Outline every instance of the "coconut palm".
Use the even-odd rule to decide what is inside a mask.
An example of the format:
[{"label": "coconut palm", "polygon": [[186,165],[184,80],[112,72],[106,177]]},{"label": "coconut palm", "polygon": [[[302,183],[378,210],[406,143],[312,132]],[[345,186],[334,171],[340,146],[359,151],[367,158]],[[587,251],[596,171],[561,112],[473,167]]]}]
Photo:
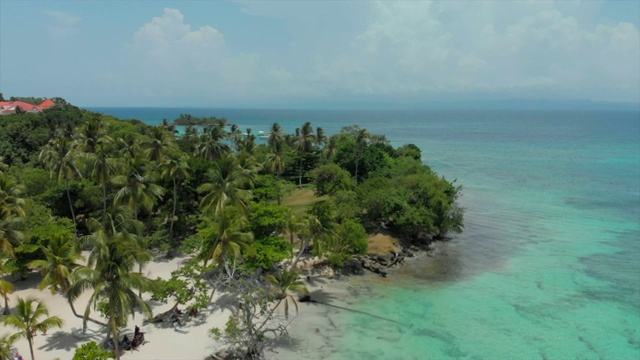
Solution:
[{"label": "coconut palm", "polygon": [[104,314],[107,319],[107,340],[111,337],[115,338],[116,354],[118,360],[120,351],[118,341],[120,333],[120,328],[127,325],[129,314],[134,315],[134,309],[141,309],[148,318],[152,316],[151,309],[134,290],[145,291],[152,289],[153,282],[139,273],[133,272],[132,268],[139,258],[140,248],[131,233],[118,230],[119,226],[116,220],[110,214],[108,224],[92,234],[93,246],[86,266],[78,268],[74,273],[75,282],[71,286],[68,293],[70,301],[74,301],[86,290],[93,290],[84,313],[85,323],[90,314],[91,309],[103,303]]},{"label": "coconut palm", "polygon": [[164,189],[155,183],[155,178],[152,173],[145,171],[146,162],[142,159],[138,158],[128,158],[126,164],[124,174],[114,176],[110,181],[120,189],[116,192],[114,200],[114,205],[121,205],[125,204],[131,207],[134,211],[134,218],[138,220],[138,211],[141,207],[150,214],[157,199],[161,198],[164,194]]},{"label": "coconut palm", "polygon": [[275,173],[278,177],[286,170],[285,166],[284,153],[284,144],[281,140],[281,142],[275,143],[274,147],[272,147],[272,152],[268,154],[266,160],[265,164],[267,168],[270,172]]},{"label": "coconut palm", "polygon": [[152,139],[143,143],[144,148],[145,148],[144,152],[147,158],[159,164],[163,162],[168,151],[175,146],[173,139],[172,133],[169,132],[162,127],[153,127],[150,137]]},{"label": "coconut palm", "polygon": [[[66,296],[73,280],[73,270],[81,266],[78,261],[83,259],[80,253],[80,248],[77,242],[59,237],[50,239],[47,246],[41,246],[40,250],[44,256],[44,259],[35,260],[30,262],[28,266],[33,269],[41,270],[42,275],[42,279],[39,286],[40,290],[49,288],[52,294],[60,293]],[[83,317],[76,312],[73,302],[69,301],[72,312],[78,319]],[[103,324],[92,319],[91,321],[101,324]]]},{"label": "coconut palm", "polygon": [[14,355],[12,352],[12,347],[17,337],[11,335],[7,333],[3,333],[5,334],[0,335],[0,360],[14,360]]},{"label": "coconut palm", "polygon": [[174,157],[166,160],[161,166],[161,178],[171,180],[173,184],[173,206],[170,221],[170,228],[169,232],[173,238],[173,226],[176,218],[177,202],[177,193],[178,187],[183,181],[189,177],[189,166],[186,157]]},{"label": "coconut palm", "polygon": [[70,194],[69,181],[76,177],[82,178],[81,168],[82,164],[80,160],[81,156],[76,150],[76,142],[67,137],[58,137],[50,140],[43,150],[39,153],[39,158],[45,165],[49,169],[51,178],[55,177],[58,182],[64,183],[71,213],[71,216],[75,226],[77,225],[73,205]]},{"label": "coconut palm", "polygon": [[241,213],[237,209],[228,207],[217,213],[214,219],[212,226],[199,233],[203,236],[206,248],[202,249],[205,263],[211,260],[216,264],[224,268],[228,276],[232,274],[229,262],[231,257],[235,261],[241,258],[241,249],[246,251],[250,249],[250,245],[253,240],[253,234],[249,232],[244,231],[248,225],[248,221],[245,215]]},{"label": "coconut palm", "polygon": [[198,156],[210,161],[218,160],[226,156],[231,151],[230,146],[223,142],[228,136],[224,128],[216,125],[217,126],[210,126],[205,128],[201,137],[199,144],[197,144],[194,155]]},{"label": "coconut palm", "polygon": [[103,196],[103,213],[106,213],[107,209],[107,186],[111,180],[112,176],[116,173],[118,165],[117,159],[112,157],[109,147],[109,143],[107,141],[101,142],[96,146],[96,152],[89,158],[91,162],[91,177],[97,184],[101,185]]},{"label": "coconut palm", "polygon": [[200,202],[200,207],[206,211],[217,213],[228,205],[235,206],[245,211],[252,194],[245,188],[249,186],[250,179],[247,173],[243,169],[235,156],[230,155],[214,163],[214,167],[208,173],[212,181],[198,187],[198,193],[206,193]]},{"label": "coconut palm", "polygon": [[327,141],[327,137],[325,132],[323,128],[319,127],[316,128],[315,144],[321,147],[325,145]]},{"label": "coconut palm", "polygon": [[8,315],[9,313],[9,304],[8,306],[9,299],[9,295],[14,292],[14,287],[12,283],[11,282],[4,279],[0,279],[0,297],[2,297],[4,301],[4,308],[3,315]]},{"label": "coconut palm", "polygon": [[25,201],[21,196],[25,186],[18,184],[16,180],[0,171],[0,249],[6,254],[12,257],[14,256],[14,246],[19,245],[24,236],[22,232],[17,226],[20,221],[24,218],[26,214],[24,209]]},{"label": "coconut palm", "polygon": [[273,150],[280,144],[284,141],[284,136],[283,131],[279,123],[273,123],[270,128],[270,131],[268,136],[268,140],[267,140],[269,145],[272,149]]},{"label": "coconut palm", "polygon": [[3,320],[5,326],[13,327],[19,331],[13,335],[17,338],[26,338],[29,344],[31,359],[35,360],[33,345],[33,339],[36,335],[37,331],[45,332],[49,329],[62,326],[63,320],[56,316],[49,317],[49,311],[43,302],[34,298],[29,298],[25,299],[18,297],[15,313],[7,316]]},{"label": "coconut palm", "polygon": [[354,177],[357,185],[358,181],[358,174],[359,164],[361,160],[362,155],[370,138],[370,134],[368,133],[366,129],[357,129],[356,136],[356,150],[355,173],[355,177]]},{"label": "coconut palm", "polygon": [[306,122],[301,129],[296,129],[295,149],[298,151],[300,160],[299,161],[299,185],[301,188],[302,184],[303,165],[305,158],[306,154],[312,151],[315,140],[315,135],[313,135],[313,128],[310,122]]},{"label": "coconut palm", "polygon": [[296,300],[290,293],[291,292],[302,294],[309,294],[309,292],[302,280],[299,279],[299,272],[294,270],[285,269],[273,275],[266,275],[265,278],[268,282],[274,286],[276,290],[276,295],[278,301],[274,309],[278,307],[284,301],[284,307],[285,317],[288,318],[289,310],[289,299],[295,307],[297,315],[298,307]]},{"label": "coconut palm", "polygon": [[96,153],[99,145],[106,143],[112,143],[113,139],[108,134],[107,126],[102,120],[102,116],[99,114],[95,114],[85,125],[79,128],[75,135],[77,139],[78,149],[87,153]]},{"label": "coconut palm", "polygon": [[334,135],[329,138],[328,142],[325,147],[323,153],[325,157],[325,159],[329,160],[330,159],[337,153],[338,137]]}]

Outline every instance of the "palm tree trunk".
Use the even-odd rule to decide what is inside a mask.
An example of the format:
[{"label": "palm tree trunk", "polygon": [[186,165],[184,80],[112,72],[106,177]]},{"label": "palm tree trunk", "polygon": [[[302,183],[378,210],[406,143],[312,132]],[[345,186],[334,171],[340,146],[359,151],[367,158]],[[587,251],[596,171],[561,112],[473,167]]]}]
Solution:
[{"label": "palm tree trunk", "polygon": [[[76,310],[74,304],[71,302],[69,302],[73,315],[76,317],[84,320],[84,316],[79,315]],[[106,326],[107,324],[101,322],[93,319],[89,317],[87,317],[86,320],[91,322],[102,326]],[[87,329],[83,329],[83,331],[85,330]]]},{"label": "palm tree trunk", "polygon": [[310,240],[311,239],[305,239],[302,244],[302,246],[299,252],[296,257],[292,263],[290,267],[290,270],[294,270],[297,264],[297,263],[306,249]]},{"label": "palm tree trunk", "polygon": [[7,294],[6,296],[4,296],[4,307],[3,315],[9,315],[10,311],[9,313],[8,296]]},{"label": "palm tree trunk", "polygon": [[302,187],[302,159],[301,157],[299,168],[299,187]]},{"label": "palm tree trunk", "polygon": [[176,212],[177,204],[177,182],[175,177],[174,176],[173,182],[174,186],[173,202],[172,217],[171,215],[170,231],[171,239],[172,241],[174,237],[173,230],[174,220]]},{"label": "palm tree trunk", "polygon": [[77,231],[77,226],[76,219],[74,211],[73,206],[70,195],[70,191],[67,177],[65,175],[65,183],[67,196],[69,203],[71,214],[74,225],[74,231],[78,232]]},{"label": "palm tree trunk", "polygon": [[[32,360],[35,360],[34,352],[33,347],[33,341],[32,336],[28,334],[27,338],[29,345],[31,357]],[[27,331],[30,331],[32,329],[27,329]]]}]

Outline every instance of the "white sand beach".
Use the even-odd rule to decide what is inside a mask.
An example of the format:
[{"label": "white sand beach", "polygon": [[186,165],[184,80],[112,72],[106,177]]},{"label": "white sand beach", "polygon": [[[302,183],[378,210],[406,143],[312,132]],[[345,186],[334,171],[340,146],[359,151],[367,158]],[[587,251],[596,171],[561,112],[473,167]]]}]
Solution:
[{"label": "white sand beach", "polygon": [[[207,334],[212,327],[224,327],[230,312],[214,309],[210,312],[202,311],[178,331],[169,324],[142,324],[144,317],[140,314],[136,314],[135,319],[129,319],[128,328],[123,330],[121,334],[133,334],[135,324],[145,333],[145,344],[132,351],[125,352],[121,358],[135,360],[174,360],[179,359],[192,360],[202,360],[221,346]],[[54,295],[47,289],[42,291],[38,290],[39,274],[34,272],[28,275],[27,279],[23,281],[18,280],[14,282],[15,290],[10,296],[10,307],[15,306],[15,298],[32,296],[44,301],[50,312],[50,316],[56,315],[64,320],[62,329],[52,329],[46,334],[38,333],[34,340],[34,352],[37,360],[71,359],[77,347],[91,340],[101,343],[105,340],[106,332],[98,325],[88,322],[88,330],[82,334],[82,320],[74,316],[65,298],[60,295]],[[160,262],[150,262],[142,270],[149,278],[169,278],[172,271],[177,269],[185,259],[184,257]],[[22,339],[13,344],[26,359],[30,359],[29,348],[26,339]],[[90,294],[87,290],[75,303],[76,309],[81,315],[84,311]],[[159,314],[171,308],[172,304],[151,302],[154,314]],[[0,325],[0,333],[12,333],[13,329]],[[96,311],[92,311],[91,317],[97,320],[104,321]],[[149,298],[148,294],[142,294],[145,301]]]},{"label": "white sand beach", "polygon": [[[209,330],[214,327],[223,328],[230,314],[229,310],[220,309],[216,304],[217,295],[210,309],[202,311],[177,330],[169,324],[143,324],[143,316],[138,313],[134,319],[129,319],[128,327],[122,330],[121,335],[133,334],[135,324],[145,333],[145,344],[134,350],[127,351],[122,355],[122,359],[139,360],[201,360],[225,346],[209,336]],[[10,295],[10,307],[14,306],[17,297],[25,298],[31,296],[43,300],[51,314],[63,319],[64,323],[62,329],[52,329],[46,334],[38,333],[34,340],[34,351],[37,360],[67,360],[72,358],[76,348],[91,340],[101,343],[105,340],[106,331],[98,325],[88,322],[88,330],[82,334],[82,319],[74,316],[65,298],[60,295],[54,295],[47,289],[38,291],[39,273],[32,272],[25,281],[15,280],[15,292]],[[316,304],[299,304],[300,313],[292,322],[289,330],[292,340],[281,340],[274,349],[268,350],[266,354],[268,359],[298,359],[306,353],[310,359],[331,351],[331,347],[326,336],[332,329],[331,319],[327,315],[335,310]],[[344,282],[313,277],[307,287],[317,297],[327,296],[333,299],[343,299],[348,296],[348,284]],[[179,257],[168,261],[156,261],[146,264],[142,271],[150,278],[169,278],[172,271],[177,269],[187,258]],[[30,359],[29,348],[26,339],[21,339],[14,344],[25,360]],[[88,290],[74,303],[78,313],[83,313],[90,294]],[[170,309],[172,305],[150,301],[155,315]],[[13,329],[0,325],[0,333],[12,333]],[[91,311],[91,317],[97,320],[104,321],[96,311]],[[143,299],[149,300],[149,294],[143,295]]]}]

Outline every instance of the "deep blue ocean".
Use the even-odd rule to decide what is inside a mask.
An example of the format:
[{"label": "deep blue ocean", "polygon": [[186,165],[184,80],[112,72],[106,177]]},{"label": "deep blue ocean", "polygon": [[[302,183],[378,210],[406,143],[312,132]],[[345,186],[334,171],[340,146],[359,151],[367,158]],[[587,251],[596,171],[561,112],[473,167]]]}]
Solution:
[{"label": "deep blue ocean", "polygon": [[267,131],[271,123],[278,122],[290,133],[307,121],[333,135],[346,125],[358,124],[373,133],[384,134],[396,146],[412,142],[422,149],[424,161],[440,174],[464,186],[461,202],[465,209],[465,231],[442,246],[442,255],[406,266],[390,281],[351,280],[354,294],[350,307],[399,321],[403,326],[353,312],[327,312],[335,328],[318,342],[309,341],[303,359],[640,359],[640,113],[631,111],[353,111],[113,108],[90,109],[121,118],[136,118],[150,124],[159,124],[163,118],[175,119],[180,113],[224,117],[244,128]]}]

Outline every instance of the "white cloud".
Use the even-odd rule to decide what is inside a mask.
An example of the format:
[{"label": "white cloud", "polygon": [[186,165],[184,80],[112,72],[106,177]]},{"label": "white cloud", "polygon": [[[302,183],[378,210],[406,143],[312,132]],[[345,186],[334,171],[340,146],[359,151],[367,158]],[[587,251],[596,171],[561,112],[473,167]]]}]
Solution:
[{"label": "white cloud", "polygon": [[363,96],[381,96],[415,98],[452,98],[468,94],[502,98],[510,97],[639,101],[640,97],[640,35],[635,25],[622,22],[595,23],[583,21],[580,3],[528,2],[381,2],[348,3],[336,11],[333,3],[316,2],[309,8],[288,3],[242,2],[242,9],[251,16],[265,16],[285,26],[290,34],[279,53],[236,52],[214,23],[193,29],[179,10],[166,8],[162,16],[154,17],[134,34],[127,50],[128,67],[119,78],[129,82],[131,91],[159,98],[200,99],[201,105],[247,103],[268,99],[357,99]]},{"label": "white cloud", "polygon": [[77,26],[81,19],[78,17],[66,12],[60,11],[45,11],[44,13],[50,18],[51,22],[44,24],[45,29],[51,34],[55,36],[62,37],[69,35],[76,32],[79,28]]},{"label": "white cloud", "polygon": [[640,101],[640,42],[638,30],[633,24],[623,23],[608,25],[586,26],[572,16],[564,13],[551,2],[506,3],[484,2],[385,2],[375,2],[369,23],[352,43],[349,51],[336,58],[321,58],[314,68],[316,78],[325,80],[326,85],[356,93],[376,92],[409,95],[480,92],[504,97],[535,96]]}]

